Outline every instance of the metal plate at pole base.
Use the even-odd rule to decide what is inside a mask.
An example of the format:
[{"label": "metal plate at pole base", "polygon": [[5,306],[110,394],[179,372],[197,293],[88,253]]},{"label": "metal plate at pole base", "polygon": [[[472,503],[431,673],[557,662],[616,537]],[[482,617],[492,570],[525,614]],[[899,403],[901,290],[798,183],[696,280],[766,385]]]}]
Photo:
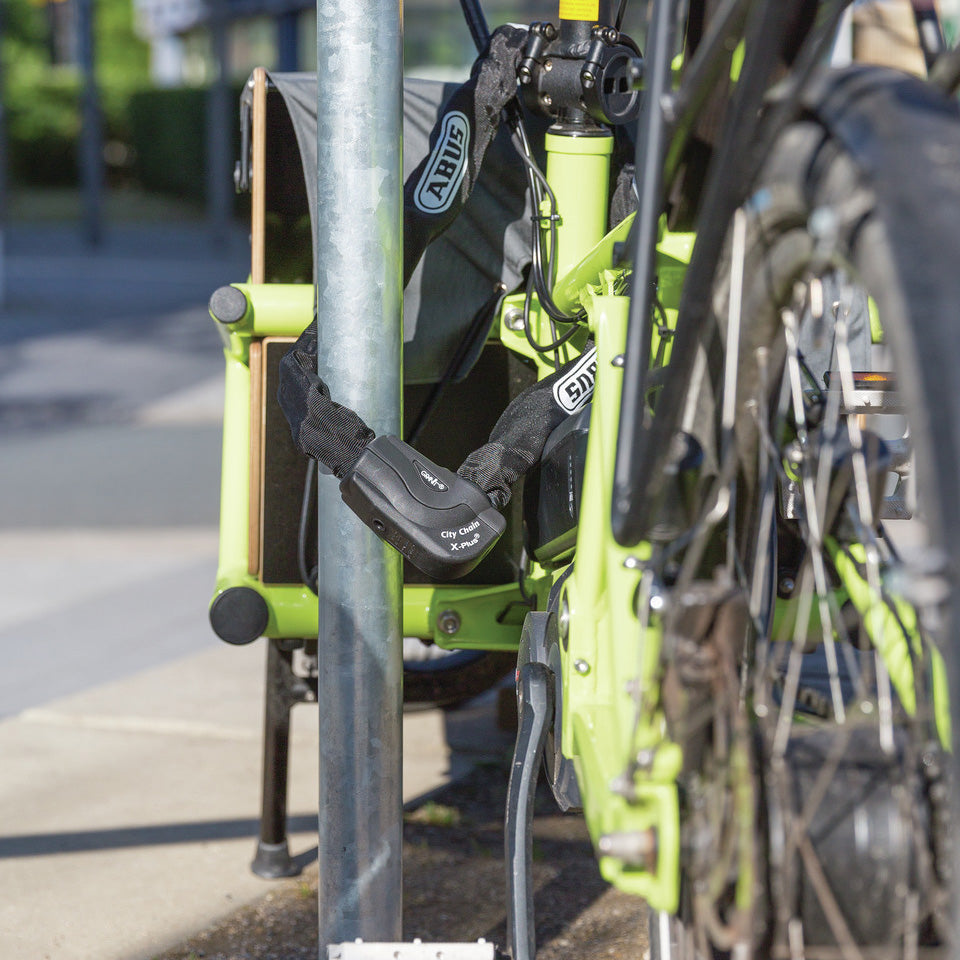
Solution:
[{"label": "metal plate at pole base", "polygon": [[411,943],[384,943],[364,942],[360,940],[344,943],[327,945],[327,960],[496,960],[500,955],[493,944],[481,939],[476,942],[458,943],[425,943],[415,940]]}]

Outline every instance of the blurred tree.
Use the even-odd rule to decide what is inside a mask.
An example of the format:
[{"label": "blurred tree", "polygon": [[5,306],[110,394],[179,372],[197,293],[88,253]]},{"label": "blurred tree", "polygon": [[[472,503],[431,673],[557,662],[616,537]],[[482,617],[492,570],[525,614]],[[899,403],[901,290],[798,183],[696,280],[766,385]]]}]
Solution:
[{"label": "blurred tree", "polygon": [[[0,40],[0,51],[5,67],[5,97],[10,173],[15,181],[36,184],[71,184],[77,181],[77,143],[80,130],[80,98],[81,82],[71,0],[58,0],[48,5],[28,0],[2,0],[5,10],[4,34]],[[97,78],[104,116],[108,164],[118,170],[129,161],[127,107],[131,94],[149,84],[149,49],[133,32],[132,0],[94,0],[97,60]],[[58,24],[59,36],[54,44],[53,24]]]}]

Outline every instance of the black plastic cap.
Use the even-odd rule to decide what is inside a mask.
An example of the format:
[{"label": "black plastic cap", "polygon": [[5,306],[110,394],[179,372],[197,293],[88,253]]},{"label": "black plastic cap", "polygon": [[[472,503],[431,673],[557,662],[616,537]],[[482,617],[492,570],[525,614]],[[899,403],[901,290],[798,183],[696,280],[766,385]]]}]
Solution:
[{"label": "black plastic cap", "polygon": [[216,597],[209,610],[210,623],[214,631],[222,640],[235,645],[245,645],[259,638],[266,630],[269,619],[268,607],[262,596],[254,589],[247,587],[231,587]]},{"label": "black plastic cap", "polygon": [[220,287],[211,295],[209,303],[209,310],[212,316],[219,322],[227,325],[239,322],[247,315],[248,303],[246,296],[236,287],[226,285]]}]

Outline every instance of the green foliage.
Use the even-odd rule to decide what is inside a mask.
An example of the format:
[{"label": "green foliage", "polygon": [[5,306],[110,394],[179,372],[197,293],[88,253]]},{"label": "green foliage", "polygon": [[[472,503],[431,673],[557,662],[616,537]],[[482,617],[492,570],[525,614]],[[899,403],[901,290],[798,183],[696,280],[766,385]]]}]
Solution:
[{"label": "green foliage", "polygon": [[[77,66],[51,64],[51,21],[46,8],[29,0],[0,0],[5,5],[1,51],[5,73],[5,99],[10,170],[14,179],[24,184],[67,185],[77,181],[77,144],[80,133],[82,77]],[[127,108],[131,93],[149,83],[149,59],[147,46],[132,34],[132,0],[94,0],[97,73],[105,140],[129,143]]]},{"label": "green foliage", "polygon": [[[76,181],[77,143],[80,131],[80,85],[77,77],[68,72],[41,70],[28,72],[23,70],[17,84],[8,85],[7,134],[10,153],[10,170],[14,179],[27,184],[65,185]],[[34,73],[35,79],[30,82],[29,73]]]},{"label": "green foliage", "polygon": [[[143,90],[134,94],[129,101],[130,142],[133,147],[135,158],[134,172],[140,185],[149,190],[173,195],[187,200],[203,201],[206,189],[206,115],[208,90],[199,88],[181,87],[175,88]],[[234,122],[230,129],[233,139],[230,156],[240,156],[239,124]],[[231,103],[238,103],[241,87],[231,92]]]},{"label": "green foliage", "polygon": [[459,826],[462,820],[460,811],[456,808],[437,803],[433,801],[429,801],[404,816],[404,820],[409,823],[414,823],[444,827]]},{"label": "green foliage", "polygon": [[135,168],[138,180],[146,188],[194,200],[202,200],[204,195],[206,158],[204,128],[207,91],[194,88],[142,90],[132,96],[129,103],[131,138],[136,157]]}]

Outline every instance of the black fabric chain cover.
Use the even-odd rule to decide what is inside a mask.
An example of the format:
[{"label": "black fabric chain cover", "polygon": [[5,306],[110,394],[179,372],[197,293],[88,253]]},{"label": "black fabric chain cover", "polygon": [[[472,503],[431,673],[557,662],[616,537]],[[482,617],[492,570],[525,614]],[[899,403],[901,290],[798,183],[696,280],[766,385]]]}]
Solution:
[{"label": "black fabric chain cover", "polygon": [[475,62],[469,79],[454,91],[444,106],[430,138],[430,152],[407,179],[404,188],[404,286],[408,282],[427,245],[449,227],[468,200],[479,175],[485,154],[498,130],[502,111],[516,95],[517,71],[527,35],[526,29],[507,25],[497,28],[492,35],[487,49]]},{"label": "black fabric chain cover", "polygon": [[[475,62],[470,78],[449,97],[431,136],[431,151],[406,180],[404,191],[404,281],[406,285],[427,245],[453,222],[468,199],[478,177],[485,153],[498,129],[502,110],[516,93],[516,72],[527,33],[523,28],[504,26],[495,30],[486,53]],[[339,480],[348,474],[375,435],[357,414],[331,400],[328,388],[317,374],[317,322],[316,317],[281,362],[278,398],[299,449],[331,470]],[[580,359],[576,359],[516,397],[502,413],[487,443],[469,456],[457,472],[480,488],[499,509],[509,503],[512,485],[539,460],[543,446],[552,431],[571,413],[555,399],[553,387]]]},{"label": "black fabric chain cover", "polygon": [[[509,502],[515,482],[540,460],[544,445],[552,432],[573,412],[569,406],[564,407],[556,399],[554,386],[565,379],[574,368],[583,369],[583,362],[593,350],[589,342],[581,357],[574,358],[552,374],[528,388],[509,403],[495,425],[486,444],[471,453],[457,471],[460,476],[472,482],[486,493],[494,506],[501,510]],[[575,409],[579,411],[592,395],[593,371],[589,372],[590,385]]]},{"label": "black fabric chain cover", "polygon": [[315,319],[280,361],[278,401],[290,426],[293,442],[305,455],[316,460],[341,480],[351,470],[375,434],[354,411],[331,400],[328,386],[317,376],[317,325]]},{"label": "black fabric chain cover", "polygon": [[[554,373],[528,388],[508,404],[492,430],[488,442],[469,455],[457,471],[460,476],[478,486],[499,510],[509,502],[515,482],[539,461],[544,444],[550,435],[571,413],[571,408],[558,402],[554,388],[575,369],[582,372],[591,348],[589,343],[583,355],[570,361]],[[304,454],[317,460],[341,480],[351,471],[375,434],[355,412],[333,401],[326,385],[316,374],[316,344],[315,325],[311,325],[281,361],[281,378],[278,399],[290,424],[294,442]],[[580,408],[592,396],[592,376],[589,372],[590,385],[576,409]]]}]

